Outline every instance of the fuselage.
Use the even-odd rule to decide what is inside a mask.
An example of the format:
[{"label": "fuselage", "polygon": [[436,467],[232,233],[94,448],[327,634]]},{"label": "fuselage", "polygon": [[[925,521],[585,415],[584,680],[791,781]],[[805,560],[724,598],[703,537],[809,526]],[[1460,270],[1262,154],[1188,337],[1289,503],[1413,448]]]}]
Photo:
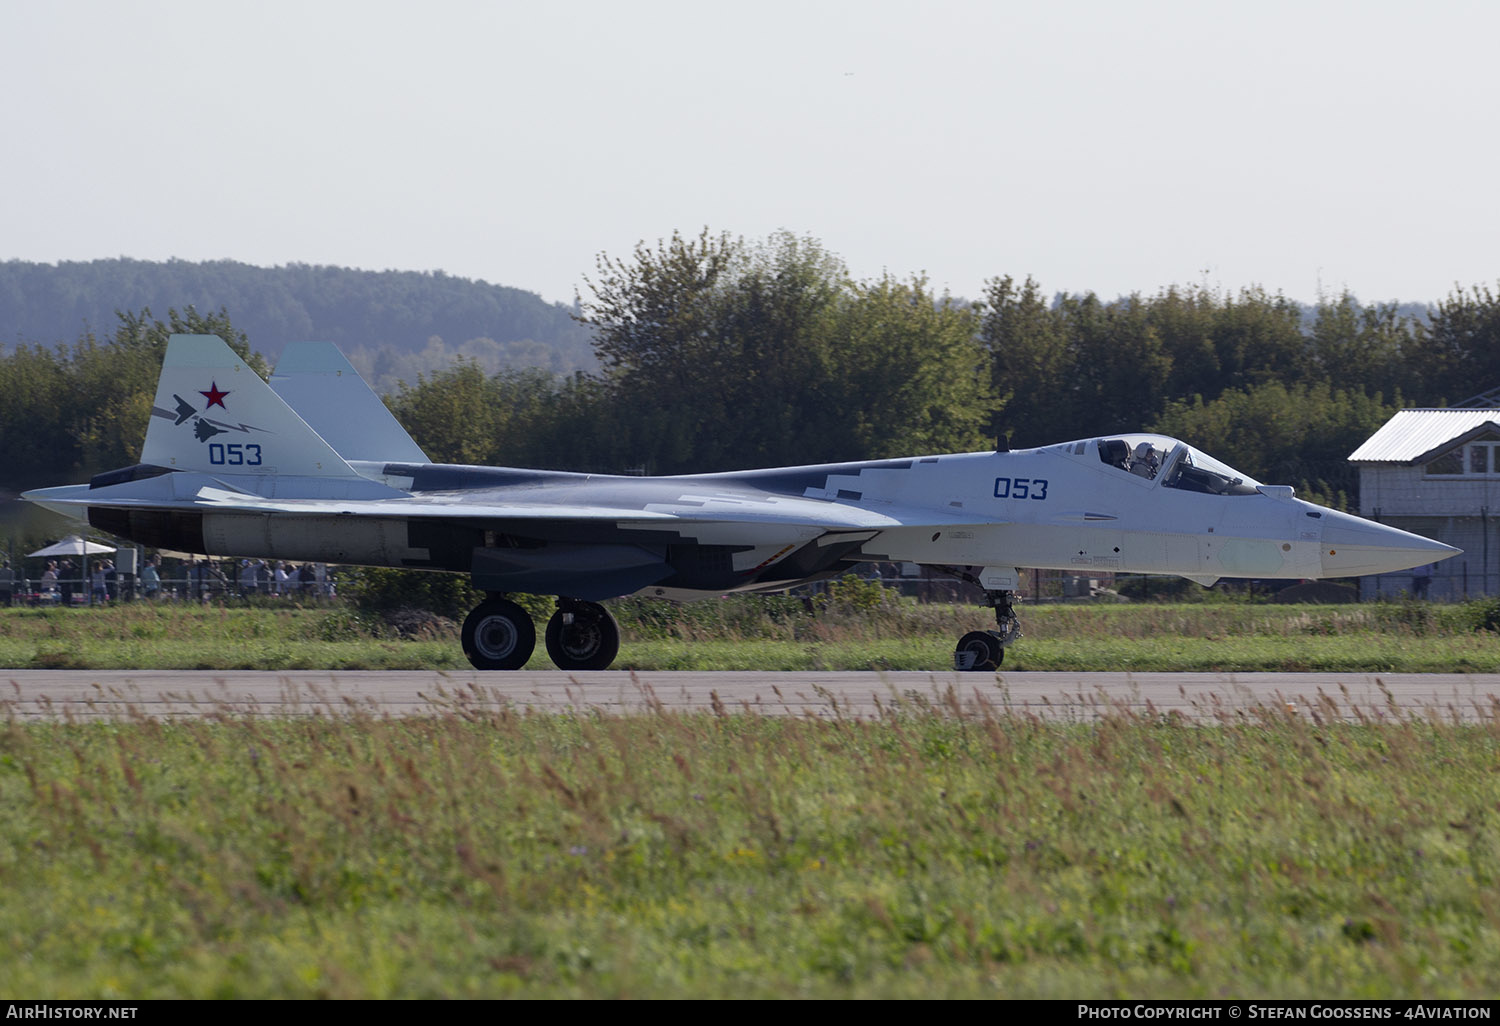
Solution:
[{"label": "fuselage", "polygon": [[[1182,575],[1208,584],[1221,577],[1320,578],[1390,572],[1444,557],[1451,547],[1294,498],[1289,487],[1262,485],[1174,439],[1150,434],[1078,440],[1031,450],[958,454],[689,476],[633,477],[433,464],[355,462],[359,477],[348,483],[306,478],[214,479],[268,497],[264,510],[207,501],[171,511],[110,505],[111,494],[133,483],[95,483],[90,519],[97,527],[150,544],[211,554],[434,569],[470,573],[485,591],[530,591],[593,599],[640,592],[678,598],[785,587],[843,571],[862,561],[894,561],[950,567],[1016,567]],[[200,475],[168,475],[174,483],[132,482],[186,496]],[[379,488],[380,501],[368,503],[368,488]]]}]

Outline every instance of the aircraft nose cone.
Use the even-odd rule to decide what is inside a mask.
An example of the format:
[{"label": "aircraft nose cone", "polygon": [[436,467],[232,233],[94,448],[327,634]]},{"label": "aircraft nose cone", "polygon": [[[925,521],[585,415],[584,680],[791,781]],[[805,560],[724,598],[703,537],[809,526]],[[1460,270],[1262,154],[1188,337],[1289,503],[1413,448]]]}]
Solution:
[{"label": "aircraft nose cone", "polygon": [[1437,561],[1461,553],[1461,549],[1398,529],[1327,509],[1323,514],[1321,563],[1324,578],[1361,576],[1394,572]]}]

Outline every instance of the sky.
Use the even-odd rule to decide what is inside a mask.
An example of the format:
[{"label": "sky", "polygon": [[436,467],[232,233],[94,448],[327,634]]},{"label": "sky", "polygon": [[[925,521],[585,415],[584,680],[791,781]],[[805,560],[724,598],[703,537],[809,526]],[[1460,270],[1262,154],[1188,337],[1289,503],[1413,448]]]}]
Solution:
[{"label": "sky", "polygon": [[50,262],[120,257],[444,271],[572,302],[602,254],[626,258],[637,243],[709,229],[757,240],[783,230],[817,239],[859,279],[924,274],[934,289],[977,299],[990,278],[1034,276],[1045,292],[1153,293],[1172,284],[1228,291],[1257,286],[1307,303],[1348,290],[1366,302],[1435,302],[1459,287],[1500,283],[1499,3],[1450,0],[1026,0],[758,0],[754,3],[562,0],[294,0],[160,0],[0,0],[0,140],[0,258]]}]

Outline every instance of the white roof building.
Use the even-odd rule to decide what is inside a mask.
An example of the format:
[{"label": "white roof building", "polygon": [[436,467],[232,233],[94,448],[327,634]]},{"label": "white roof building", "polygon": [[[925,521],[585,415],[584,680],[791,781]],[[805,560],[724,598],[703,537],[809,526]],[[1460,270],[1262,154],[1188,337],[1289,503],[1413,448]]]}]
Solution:
[{"label": "white roof building", "polygon": [[1500,435],[1500,409],[1429,408],[1401,410],[1347,458],[1353,463],[1408,463],[1423,462],[1487,429]]},{"label": "white roof building", "polygon": [[1347,458],[1360,469],[1360,515],[1463,548],[1463,554],[1430,567],[1361,581],[1362,597],[1428,592],[1433,598],[1460,599],[1500,593],[1500,535],[1492,545],[1490,537],[1500,517],[1500,408],[1457,407],[1401,410]]}]

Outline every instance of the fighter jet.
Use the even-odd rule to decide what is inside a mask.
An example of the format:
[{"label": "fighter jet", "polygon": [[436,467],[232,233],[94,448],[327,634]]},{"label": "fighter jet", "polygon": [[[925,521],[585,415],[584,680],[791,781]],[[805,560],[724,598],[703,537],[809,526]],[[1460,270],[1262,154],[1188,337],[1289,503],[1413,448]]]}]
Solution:
[{"label": "fighter jet", "polygon": [[557,597],[557,608],[544,629],[547,654],[563,670],[603,670],[617,655],[620,629],[602,600],[631,594],[677,600],[779,590],[845,573],[861,562],[909,562],[931,567],[980,587],[997,627],[962,636],[953,657],[957,670],[995,670],[1021,632],[1015,609],[1020,567],[1180,575],[1206,585],[1224,577],[1315,579],[1395,572],[1458,554],[1451,546],[1297,499],[1291,487],[1262,484],[1181,441],[1145,432],[1083,439],[1036,448],[664,477],[619,476],[431,463],[333,346],[301,346],[286,353],[268,385],[216,336],[175,335],[169,341],[139,465],[96,475],[88,484],[33,490],[24,497],[146,546],[220,555],[426,569],[466,574],[486,596],[462,626],[462,650],[477,669],[520,669],[535,651],[536,629],[530,615],[507,595],[523,592]]}]

